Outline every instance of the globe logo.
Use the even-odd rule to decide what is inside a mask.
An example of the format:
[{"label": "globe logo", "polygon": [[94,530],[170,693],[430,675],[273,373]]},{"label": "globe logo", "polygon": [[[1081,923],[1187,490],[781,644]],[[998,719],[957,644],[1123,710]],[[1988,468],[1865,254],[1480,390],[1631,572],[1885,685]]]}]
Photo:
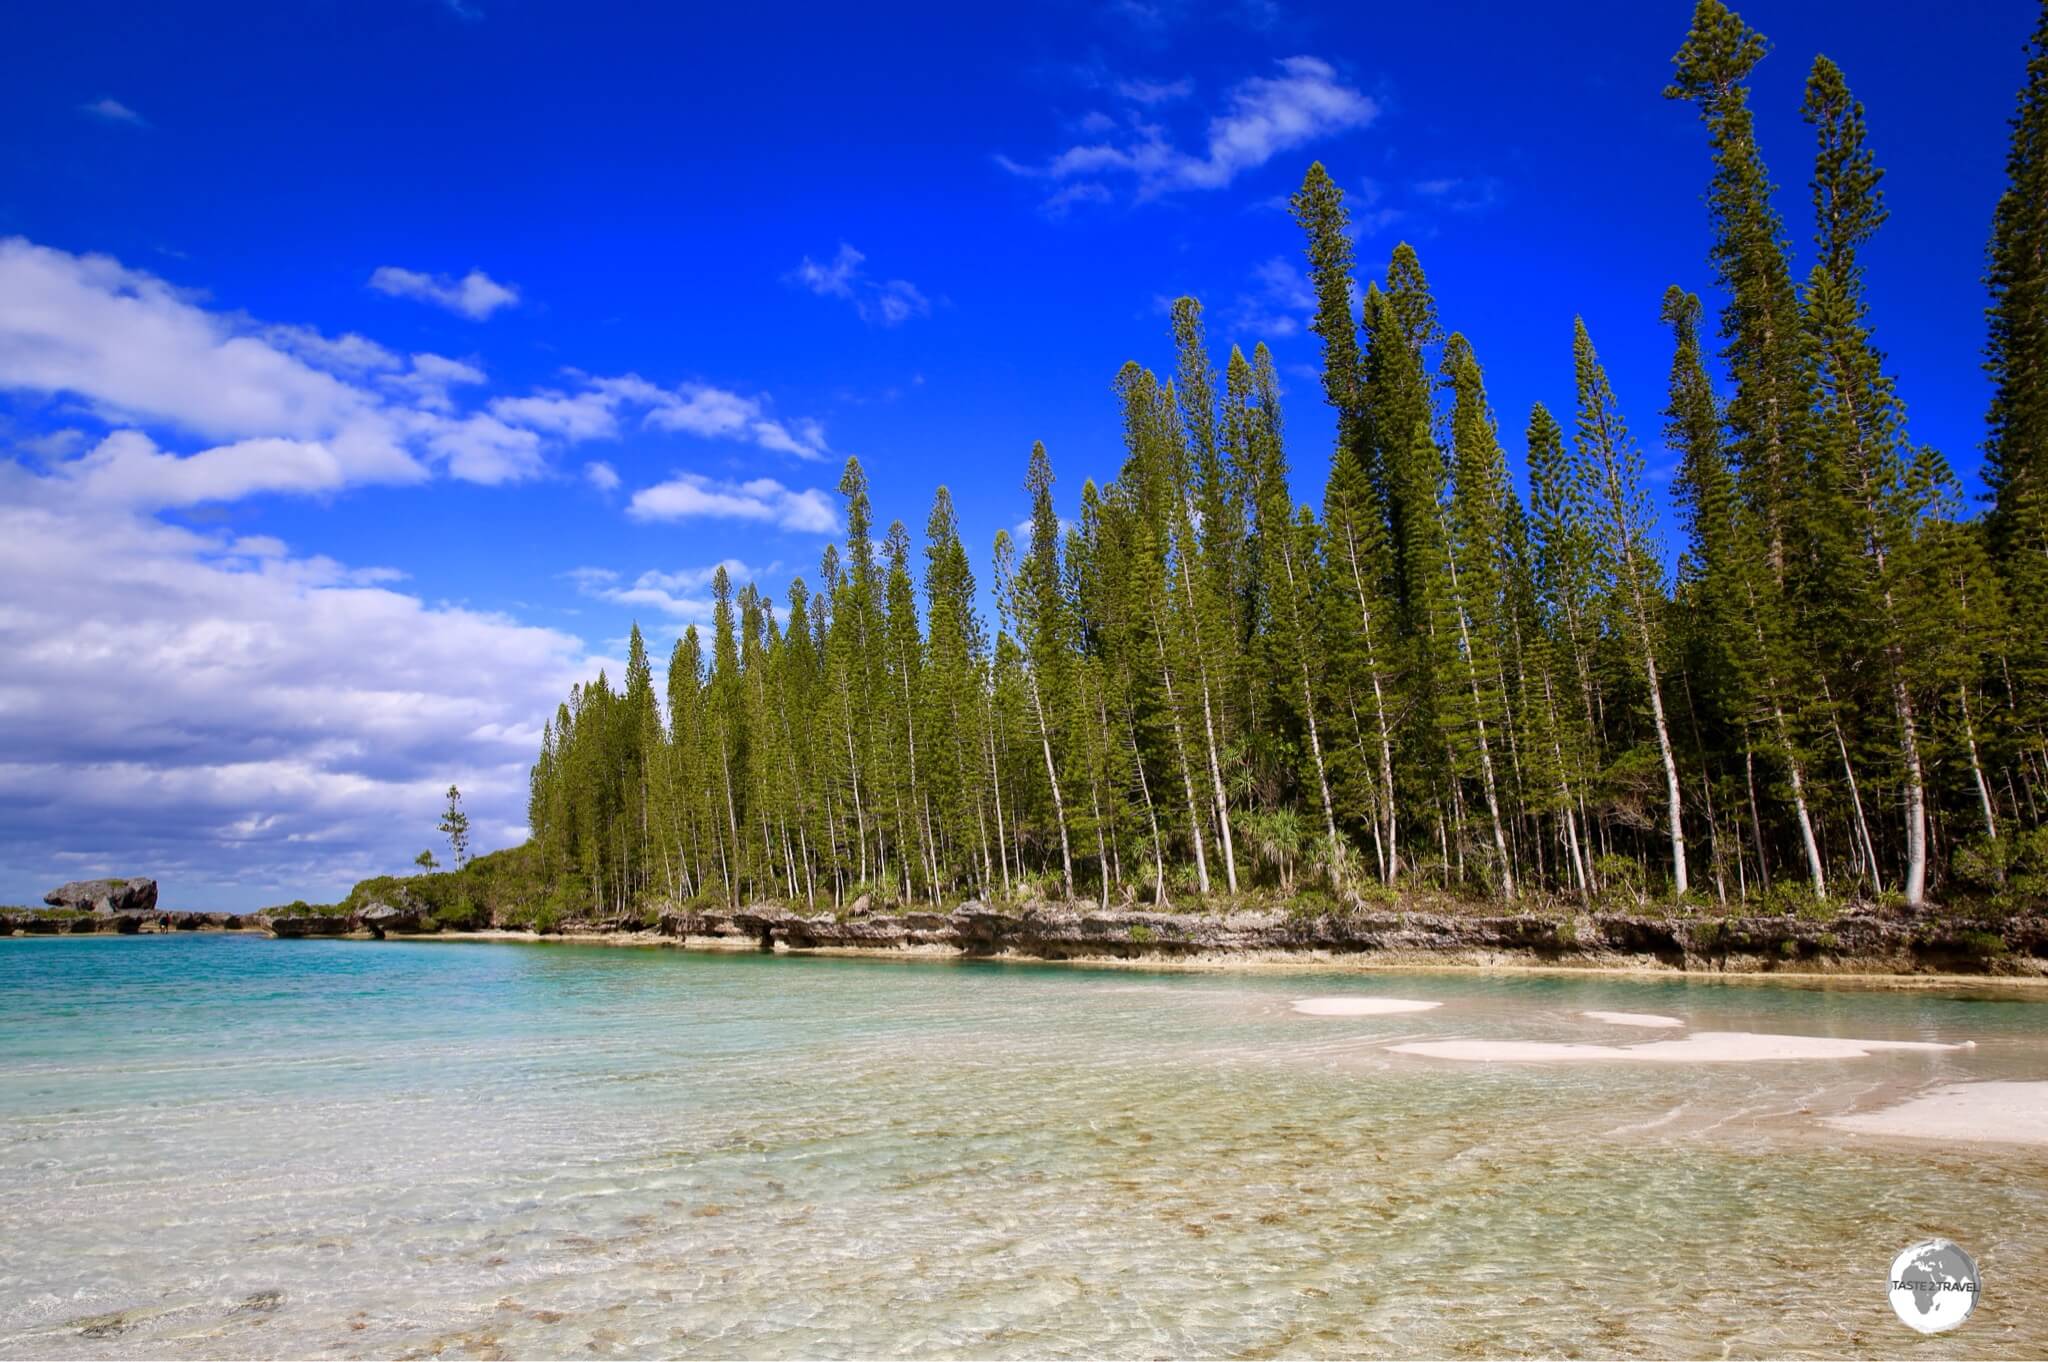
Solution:
[{"label": "globe logo", "polygon": [[1981,1289],[1977,1266],[1970,1255],[1950,1240],[1936,1238],[1918,1242],[1901,1251],[1892,1262],[1888,1283],[1890,1304],[1902,1322],[1922,1334],[1934,1334],[1954,1329],[1967,1319],[1976,1305]]}]

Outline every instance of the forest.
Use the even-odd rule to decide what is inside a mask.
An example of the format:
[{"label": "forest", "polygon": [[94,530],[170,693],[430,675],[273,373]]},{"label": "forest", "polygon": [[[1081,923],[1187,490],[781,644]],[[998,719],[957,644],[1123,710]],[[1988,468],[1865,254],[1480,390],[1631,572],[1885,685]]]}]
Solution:
[{"label": "forest", "polygon": [[1658,440],[1679,460],[1670,495],[1680,544],[1661,543],[1641,454],[1584,323],[1572,325],[1573,406],[1509,417],[1525,461],[1527,500],[1517,488],[1478,353],[1436,310],[1419,254],[1406,243],[1361,279],[1343,191],[1317,163],[1291,200],[1317,300],[1322,388],[1338,428],[1320,508],[1295,501],[1275,364],[1264,345],[1215,360],[1194,298],[1172,306],[1170,374],[1129,363],[1113,379],[1126,456],[1113,481],[1081,486],[1078,520],[1062,521],[1043,445],[1023,465],[1030,532],[995,536],[988,619],[947,489],[938,488],[918,542],[900,519],[878,530],[861,466],[849,459],[840,482],[846,535],[778,602],[718,571],[709,637],[692,626],[672,647],[663,694],[637,626],[623,677],[579,685],[548,723],[531,779],[529,855],[565,911],[600,913],[657,898],[725,904],[774,899],[815,909],[1046,898],[1196,909],[1265,895],[1335,908],[1431,890],[1481,901],[1653,901],[1682,906],[1969,902],[2036,906],[2048,893],[2048,11],[2032,35],[1987,254],[1985,505],[1974,509],[1942,453],[1913,442],[1867,299],[1861,252],[1885,221],[1883,174],[1843,71],[1816,56],[1805,85],[1813,266],[1801,277],[1753,124],[1747,81],[1768,43],[1718,0],[1700,0],[1664,90],[1704,124],[1715,315],[1680,284],[1654,299],[1671,344]]}]

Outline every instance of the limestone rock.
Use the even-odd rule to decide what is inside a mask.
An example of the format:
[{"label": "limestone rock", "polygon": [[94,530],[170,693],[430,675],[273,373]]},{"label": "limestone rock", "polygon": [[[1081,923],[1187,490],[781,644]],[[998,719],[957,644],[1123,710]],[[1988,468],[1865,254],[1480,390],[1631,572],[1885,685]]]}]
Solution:
[{"label": "limestone rock", "polygon": [[156,908],[158,889],[155,879],[140,877],[136,878],[111,878],[72,882],[51,891],[44,896],[44,902],[50,906],[100,913],[151,912]]}]

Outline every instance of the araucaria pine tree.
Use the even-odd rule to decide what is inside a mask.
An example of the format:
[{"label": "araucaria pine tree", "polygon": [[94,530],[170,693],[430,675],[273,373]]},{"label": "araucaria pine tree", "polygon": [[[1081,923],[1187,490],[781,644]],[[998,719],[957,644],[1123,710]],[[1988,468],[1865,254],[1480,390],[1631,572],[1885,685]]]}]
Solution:
[{"label": "araucaria pine tree", "polygon": [[[1695,107],[1707,134],[1710,310],[1682,283],[1636,305],[1670,337],[1660,435],[1674,463],[1668,522],[1583,321],[1508,447],[1473,343],[1441,318],[1418,252],[1399,242],[1365,275],[1343,189],[1319,162],[1293,196],[1334,438],[1326,451],[1289,451],[1280,364],[1256,335],[1213,344],[1201,304],[1178,298],[1150,363],[1132,359],[1113,376],[1121,463],[1057,485],[1045,446],[1022,444],[1024,524],[998,533],[978,576],[951,493],[939,488],[922,522],[879,519],[857,460],[841,471],[842,533],[778,599],[716,570],[707,617],[682,630],[660,676],[636,626],[620,674],[577,685],[545,724],[529,787],[530,850],[562,911],[628,914],[654,901],[778,901],[822,909],[1047,898],[1199,909],[1272,894],[1327,908],[1401,894],[1598,905],[1705,897],[1788,910],[1829,898],[1892,896],[1905,905],[2023,894],[2048,874],[2048,88],[2048,6],[2033,36],[1990,245],[1988,516],[1974,519],[1942,454],[1913,444],[1882,349],[1868,247],[1886,212],[1866,114],[1829,58],[1812,62],[1801,109],[1814,134],[1811,249],[1792,246],[1758,139],[1749,82],[1769,45],[1721,0],[1698,0],[1666,93]],[[444,828],[458,866],[467,861],[467,826],[453,789]]]}]

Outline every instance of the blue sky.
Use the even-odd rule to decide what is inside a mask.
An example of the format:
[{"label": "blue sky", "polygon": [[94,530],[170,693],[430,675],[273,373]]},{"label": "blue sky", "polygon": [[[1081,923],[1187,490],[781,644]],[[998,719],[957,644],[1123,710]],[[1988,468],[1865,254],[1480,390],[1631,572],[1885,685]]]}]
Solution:
[{"label": "blue sky", "polygon": [[[1420,249],[1446,324],[1472,338],[1515,463],[1530,402],[1570,408],[1570,319],[1584,313],[1656,478],[1669,476],[1656,428],[1670,349],[1655,314],[1668,282],[1706,291],[1705,138],[1690,109],[1658,97],[1690,5],[1178,5],[783,9],[428,0],[126,6],[79,2],[11,14],[0,90],[0,571],[0,902],[27,901],[75,874],[157,870],[174,905],[237,906],[336,894],[357,876],[400,867],[431,840],[439,789],[462,782],[485,846],[521,835],[525,761],[555,696],[609,658],[636,617],[660,653],[701,609],[709,567],[733,559],[774,593],[814,567],[834,521],[839,461],[862,458],[881,514],[921,530],[935,484],[949,483],[982,566],[994,531],[1021,520],[1024,455],[1043,438],[1070,509],[1084,477],[1112,477],[1120,458],[1110,381],[1124,359],[1169,365],[1162,300],[1201,296],[1217,348],[1268,341],[1283,371],[1297,494],[1317,497],[1329,446],[1286,195],[1319,157],[1351,196],[1366,269],[1404,238]],[[1981,258],[2033,4],[1986,0],[1944,11],[1882,1],[1743,5],[1776,48],[1755,79],[1760,131],[1794,241],[1805,249],[1810,137],[1797,112],[1807,62],[1826,50],[1865,102],[1893,216],[1867,257],[1875,318],[1919,439],[1974,475],[1983,410]]]}]

